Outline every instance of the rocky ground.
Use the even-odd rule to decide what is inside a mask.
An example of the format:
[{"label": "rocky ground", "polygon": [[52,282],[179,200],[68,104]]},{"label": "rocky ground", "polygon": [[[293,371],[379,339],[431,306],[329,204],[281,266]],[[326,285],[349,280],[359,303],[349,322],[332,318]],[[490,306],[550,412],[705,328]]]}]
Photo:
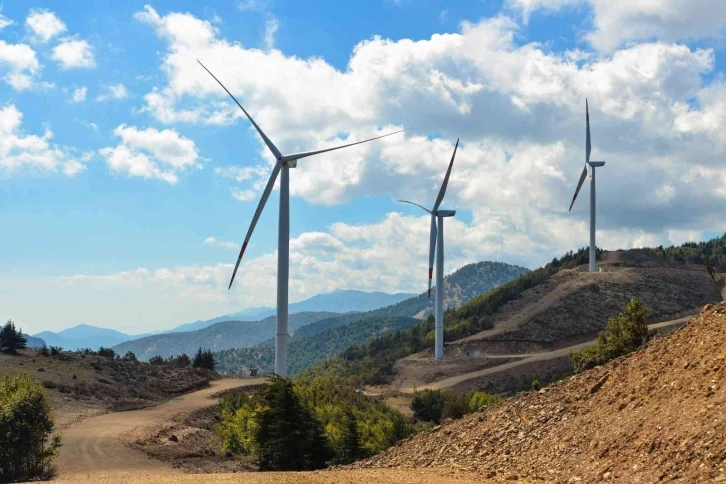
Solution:
[{"label": "rocky ground", "polygon": [[522,479],[530,482],[589,483],[613,480],[630,483],[673,482],[687,483],[726,482],[726,370],[726,302],[714,307],[710,306],[685,326],[665,337],[659,337],[635,353],[558,382],[540,391],[522,394],[497,406],[415,436],[370,459],[354,464],[351,468],[445,468],[476,472],[484,478]]}]

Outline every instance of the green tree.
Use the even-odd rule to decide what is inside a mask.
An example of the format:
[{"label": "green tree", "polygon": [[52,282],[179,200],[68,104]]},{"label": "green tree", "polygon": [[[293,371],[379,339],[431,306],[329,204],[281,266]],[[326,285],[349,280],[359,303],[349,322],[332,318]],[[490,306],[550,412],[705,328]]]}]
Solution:
[{"label": "green tree", "polygon": [[48,478],[52,473],[51,463],[60,445],[61,439],[58,435],[52,436],[54,425],[50,415],[50,403],[45,391],[37,381],[30,379],[24,372],[13,376],[6,376],[0,383],[0,482],[9,482],[33,480],[40,478]]},{"label": "green tree", "polygon": [[444,393],[440,390],[425,389],[421,391],[415,391],[412,400],[410,407],[414,412],[414,417],[419,420],[428,421],[438,423],[441,421],[444,405]]},{"label": "green tree", "polygon": [[8,320],[0,332],[0,351],[12,354],[17,353],[17,350],[26,348],[27,339],[23,336],[21,331],[16,328],[12,320]]},{"label": "green tree", "polygon": [[130,350],[124,355],[123,359],[126,361],[137,361],[137,358],[134,352]]},{"label": "green tree", "polygon": [[97,352],[98,356],[109,358],[113,358],[117,355],[116,354],[114,350],[110,348],[106,348],[102,346],[100,346]]},{"label": "green tree", "polygon": [[570,357],[576,371],[580,371],[600,365],[612,359],[632,352],[647,342],[651,338],[647,325],[647,318],[649,311],[638,299],[632,299],[618,316],[611,318],[608,322],[605,330],[599,333],[595,344],[580,351],[570,352]]},{"label": "green tree", "polygon": [[152,365],[161,365],[165,364],[165,361],[163,357],[159,355],[155,355],[149,359],[149,363]]},{"label": "green tree", "polygon": [[258,449],[257,459],[260,470],[274,470],[291,471],[323,468],[330,454],[327,440],[319,423],[311,412],[303,406],[294,391],[292,381],[283,377],[273,376],[260,394],[262,404],[256,419],[257,426],[255,439]]}]

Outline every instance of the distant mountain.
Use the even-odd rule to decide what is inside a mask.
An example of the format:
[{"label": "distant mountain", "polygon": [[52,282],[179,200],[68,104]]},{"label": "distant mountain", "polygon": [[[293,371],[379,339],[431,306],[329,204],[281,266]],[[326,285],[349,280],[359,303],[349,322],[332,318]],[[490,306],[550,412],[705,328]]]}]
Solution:
[{"label": "distant mountain", "polygon": [[[195,331],[172,333],[164,333],[124,342],[113,347],[117,353],[124,354],[130,350],[141,360],[147,360],[152,357],[158,355],[165,358],[183,353],[192,355],[199,347],[216,351],[232,348],[241,348],[253,346],[274,336],[276,325],[276,317],[272,316],[259,321],[224,321]],[[294,331],[300,327],[332,316],[334,313],[322,312],[304,312],[289,315],[289,330]]]},{"label": "distant mountain", "polygon": [[[304,312],[324,312],[341,313],[369,311],[400,302],[415,295],[404,293],[389,294],[382,292],[367,292],[355,290],[338,290],[328,293],[320,294],[299,302],[289,304],[289,314]],[[263,307],[256,307],[202,321],[198,321],[181,325],[166,332],[172,333],[198,330],[219,322],[228,321],[257,321],[276,314],[276,309]]]},{"label": "distant mountain", "polygon": [[45,342],[45,341],[40,338],[35,337],[25,334],[22,335],[27,339],[27,343],[26,344],[28,348],[42,348],[43,346],[47,346]]},{"label": "distant mountain", "polygon": [[101,346],[110,347],[129,340],[132,336],[110,329],[97,327],[85,324],[81,324],[56,333],[49,331],[45,331],[32,336],[43,339],[48,346],[59,346],[67,350],[74,350],[84,348],[89,348],[96,350]]},{"label": "distant mountain", "polygon": [[[370,339],[387,333],[409,328],[419,322],[414,316],[420,317],[433,310],[433,304],[436,287],[433,287],[431,300],[424,293],[392,305],[368,312],[337,315],[301,327],[296,331],[291,332],[288,357],[289,370],[294,373],[338,354],[350,346],[364,343]],[[504,263],[487,261],[468,265],[445,277],[445,308],[455,308],[473,298],[494,288],[507,283],[529,272],[529,269]],[[233,371],[239,368],[252,366],[268,371],[274,363],[274,340],[269,340],[253,348],[241,349],[230,349],[216,354],[219,371]]]}]

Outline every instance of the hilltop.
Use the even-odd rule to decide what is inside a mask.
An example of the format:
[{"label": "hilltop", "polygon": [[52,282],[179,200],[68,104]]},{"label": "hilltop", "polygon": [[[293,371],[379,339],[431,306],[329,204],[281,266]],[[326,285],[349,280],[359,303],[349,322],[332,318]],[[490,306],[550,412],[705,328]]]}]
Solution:
[{"label": "hilltop", "polygon": [[[295,373],[340,353],[350,346],[364,343],[371,338],[405,329],[418,324],[425,314],[432,312],[435,290],[434,286],[431,299],[424,293],[392,305],[368,312],[337,315],[303,326],[291,332],[289,341],[288,360],[289,371]],[[528,269],[504,263],[487,261],[465,266],[445,277],[445,307],[453,308],[484,292],[509,282],[523,274],[529,273]],[[270,339],[258,345],[245,349],[230,349],[216,354],[219,372],[234,371],[243,367],[256,367],[268,372],[274,366],[274,340]]]},{"label": "hilltop", "polygon": [[726,389],[721,383],[726,377],[726,302],[715,307],[709,306],[685,326],[668,336],[656,339],[639,351],[556,383],[539,391],[522,394],[497,406],[415,436],[370,459],[353,465],[358,468],[393,467],[397,468],[430,467],[479,471],[484,477],[545,480],[552,482],[596,482],[613,478],[623,482],[725,482],[726,442],[721,436],[726,435]]},{"label": "hilltop", "polygon": [[70,351],[86,348],[90,348],[96,350],[100,347],[110,347],[133,338],[133,336],[111,329],[98,327],[85,324],[81,324],[58,332],[45,331],[34,335],[34,337],[42,339],[48,346],[56,346]]}]

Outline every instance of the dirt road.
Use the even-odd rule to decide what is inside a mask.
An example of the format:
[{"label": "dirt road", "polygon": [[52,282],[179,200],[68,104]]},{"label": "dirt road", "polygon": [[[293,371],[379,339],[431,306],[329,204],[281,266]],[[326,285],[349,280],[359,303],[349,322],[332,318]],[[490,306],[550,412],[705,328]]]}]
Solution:
[{"label": "dirt road", "polygon": [[[492,357],[499,358],[509,358],[526,356],[526,358],[496,366],[476,371],[449,377],[438,381],[423,385],[417,386],[415,390],[432,389],[444,389],[452,387],[462,382],[472,379],[494,374],[534,362],[548,360],[568,355],[569,351],[577,351],[594,344],[595,340],[548,352],[528,354],[492,355]],[[684,324],[694,316],[688,316],[683,318],[651,324],[647,327],[652,330],[659,329],[675,325]],[[399,390],[403,393],[414,393],[414,387],[404,387]]]},{"label": "dirt road", "polygon": [[177,397],[157,406],[145,409],[123,412],[112,413],[86,419],[70,427],[63,432],[63,442],[57,462],[60,477],[98,480],[99,478],[169,474],[180,472],[166,464],[149,458],[143,454],[125,446],[120,439],[123,434],[137,427],[165,421],[175,414],[187,412],[215,404],[215,400],[210,399],[210,395],[226,389],[263,383],[264,379],[224,379],[211,382],[209,388]]}]

